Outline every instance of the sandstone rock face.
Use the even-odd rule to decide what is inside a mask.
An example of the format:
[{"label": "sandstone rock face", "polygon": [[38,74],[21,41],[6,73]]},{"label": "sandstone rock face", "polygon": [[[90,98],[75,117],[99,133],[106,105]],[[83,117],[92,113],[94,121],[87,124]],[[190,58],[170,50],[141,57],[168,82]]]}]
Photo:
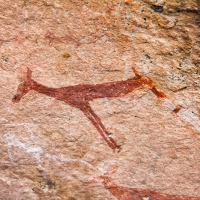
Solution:
[{"label": "sandstone rock face", "polygon": [[[108,200],[122,199],[126,200],[185,199],[200,199],[200,56],[200,30],[199,1],[195,0],[91,0],[87,1],[73,0],[25,0],[13,1],[1,1],[0,12],[1,29],[0,44],[1,57],[0,70],[0,96],[1,100],[0,133],[1,156],[0,167],[0,199],[5,200],[23,199],[38,200]],[[68,87],[64,90],[57,90],[51,89],[77,85],[75,89]],[[157,98],[154,86],[163,94]],[[98,94],[100,98],[92,98]],[[25,95],[19,100],[21,94]]]}]

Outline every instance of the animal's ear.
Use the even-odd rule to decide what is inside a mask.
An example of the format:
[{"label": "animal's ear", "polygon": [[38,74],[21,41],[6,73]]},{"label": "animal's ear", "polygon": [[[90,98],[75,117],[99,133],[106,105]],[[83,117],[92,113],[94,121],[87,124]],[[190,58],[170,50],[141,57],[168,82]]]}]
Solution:
[{"label": "animal's ear", "polygon": [[32,72],[30,68],[28,66],[27,69],[27,79],[30,79],[32,74]]},{"label": "animal's ear", "polygon": [[112,168],[105,173],[105,175],[109,175],[114,173],[118,170],[118,166],[116,166]]},{"label": "animal's ear", "polygon": [[26,80],[27,76],[27,66],[26,66],[22,64],[17,68],[17,75],[18,73],[17,77],[19,81],[20,82],[24,82],[22,81]]},{"label": "animal's ear", "polygon": [[132,67],[132,69],[136,77],[137,78],[141,78],[141,76],[135,68],[136,67]]}]

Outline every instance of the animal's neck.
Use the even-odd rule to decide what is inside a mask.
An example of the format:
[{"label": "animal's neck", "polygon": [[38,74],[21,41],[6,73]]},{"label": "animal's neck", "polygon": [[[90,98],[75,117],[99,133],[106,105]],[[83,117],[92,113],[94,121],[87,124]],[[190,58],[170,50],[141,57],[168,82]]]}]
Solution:
[{"label": "animal's neck", "polygon": [[106,178],[108,179],[104,180],[104,183],[103,181],[105,188],[110,189],[117,187],[118,187],[117,184],[114,183],[111,178]]},{"label": "animal's neck", "polygon": [[40,93],[53,97],[55,96],[56,90],[55,88],[50,88],[46,86],[36,82],[37,81],[32,80],[31,86],[31,90],[38,91],[36,92]]}]

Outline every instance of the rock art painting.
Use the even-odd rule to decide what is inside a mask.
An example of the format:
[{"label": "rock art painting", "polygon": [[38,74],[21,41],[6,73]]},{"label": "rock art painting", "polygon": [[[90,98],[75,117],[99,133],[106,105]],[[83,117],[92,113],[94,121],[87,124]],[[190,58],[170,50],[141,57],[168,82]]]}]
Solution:
[{"label": "rock art painting", "polygon": [[87,1],[69,0],[24,0],[14,1],[8,0],[1,3],[0,10],[1,14],[0,59],[0,144],[1,148],[0,173],[0,200],[22,200],[27,199],[40,200],[200,200],[200,93],[199,24],[199,8],[200,4],[198,0],[106,0],[91,0]]},{"label": "rock art painting", "polygon": [[113,138],[109,136],[109,133],[101,121],[101,120],[95,113],[91,107],[89,103],[91,101],[98,98],[113,97],[121,97],[137,89],[146,87],[150,88],[153,93],[159,98],[164,98],[167,96],[162,92],[157,90],[157,89],[150,77],[144,76],[139,75],[135,68],[132,68],[134,73],[135,73],[135,77],[129,79],[124,81],[110,82],[99,84],[93,84],[69,86],[60,88],[50,88],[34,81],[31,77],[32,72],[30,68],[27,68],[27,73],[25,76],[24,80],[20,83],[18,87],[17,92],[13,98],[13,102],[16,103],[20,101],[22,97],[26,94],[31,90],[47,95],[56,99],[62,101],[71,106],[80,109],[96,128],[101,135],[104,140],[109,146],[109,147],[115,151],[120,151],[120,147]]},{"label": "rock art painting", "polygon": [[10,43],[14,41],[20,43],[21,42],[20,39],[21,38],[19,38],[16,36],[10,39],[0,39],[0,47],[5,43]]},{"label": "rock art painting", "polygon": [[200,200],[200,197],[187,196],[181,195],[173,195],[161,193],[145,189],[139,188],[134,188],[117,185],[110,177],[110,175],[116,172],[118,168],[119,167],[115,167],[110,170],[106,172],[106,173],[100,176],[95,177],[92,179],[88,181],[83,183],[84,187],[93,183],[100,182],[104,184],[105,189],[109,190],[110,193],[118,199],[116,200]]},{"label": "rock art painting", "polygon": [[71,37],[67,35],[62,37],[57,37],[54,35],[55,34],[49,31],[47,31],[47,33],[45,35],[45,39],[49,41],[49,43],[50,47],[53,43],[58,42],[62,43],[65,42],[71,42],[76,44],[77,46],[77,47],[81,45],[87,44],[91,44],[94,43],[102,37],[103,36],[98,37],[96,40],[89,42],[82,42],[78,41]]}]

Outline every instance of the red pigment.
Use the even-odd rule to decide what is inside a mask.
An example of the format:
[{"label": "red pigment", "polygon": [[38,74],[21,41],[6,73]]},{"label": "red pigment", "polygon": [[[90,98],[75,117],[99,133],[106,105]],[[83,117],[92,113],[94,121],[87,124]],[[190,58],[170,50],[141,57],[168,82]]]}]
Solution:
[{"label": "red pigment", "polygon": [[100,39],[103,36],[98,37],[96,40],[89,42],[80,42],[71,37],[67,35],[63,37],[57,37],[54,35],[55,34],[49,31],[47,31],[47,33],[45,35],[45,39],[49,40],[50,47],[54,42],[62,42],[60,43],[67,42],[72,42],[76,44],[78,46],[86,44],[89,44],[96,43],[96,41]]},{"label": "red pigment", "polygon": [[119,97],[124,96],[134,90],[148,86],[152,91],[158,98],[166,98],[166,95],[162,92],[157,90],[156,86],[155,86],[150,78],[146,76],[140,76],[137,71],[133,67],[133,70],[136,76],[133,78],[128,79],[124,81],[120,81],[110,82],[99,84],[86,84],[70,86],[58,88],[51,88],[38,83],[31,78],[32,71],[27,67],[27,73],[25,78],[21,84],[19,84],[16,95],[14,96],[12,101],[16,103],[20,101],[20,100],[25,94],[31,90],[33,90],[39,93],[47,95],[56,99],[64,102],[69,105],[80,109],[96,128],[103,138],[106,141],[110,148],[114,150],[120,151],[120,146],[116,143],[112,137],[110,137],[108,132],[105,127],[102,123],[101,120],[95,113],[92,109],[89,103],[91,101],[98,98],[111,97]]},{"label": "red pigment", "polygon": [[87,186],[88,185],[97,182],[101,182],[103,183],[105,188],[114,196],[118,199],[116,200],[145,200],[143,199],[152,200],[200,200],[200,197],[187,196],[183,195],[174,195],[166,194],[149,190],[145,189],[137,188],[131,188],[117,185],[117,184],[113,182],[113,180],[108,176],[111,174],[116,172],[117,171],[117,167],[116,167],[111,170],[107,172],[103,175],[101,176],[95,177],[91,180],[83,183],[83,185]]}]

